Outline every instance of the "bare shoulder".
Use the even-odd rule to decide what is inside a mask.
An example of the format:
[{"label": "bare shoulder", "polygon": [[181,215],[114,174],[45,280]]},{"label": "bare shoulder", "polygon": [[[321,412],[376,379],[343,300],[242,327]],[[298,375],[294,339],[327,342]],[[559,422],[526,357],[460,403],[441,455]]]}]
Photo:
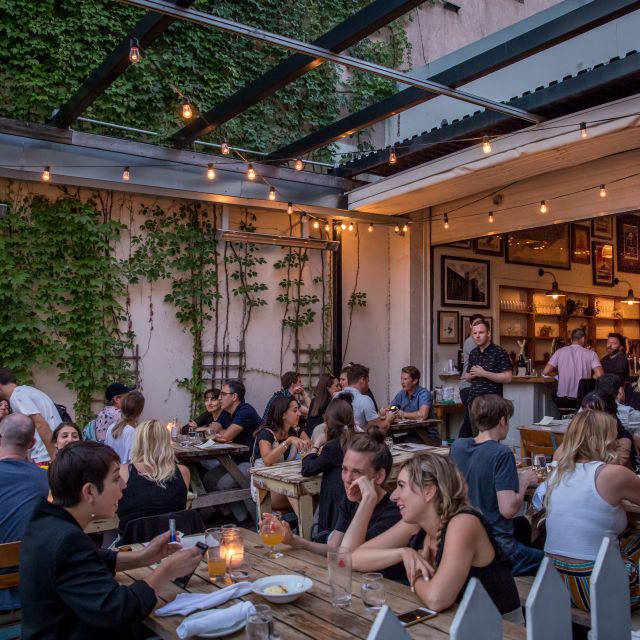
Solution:
[{"label": "bare shoulder", "polygon": [[477,536],[479,531],[484,531],[484,526],[481,521],[480,516],[472,513],[460,513],[451,518],[447,527],[447,534],[452,533],[456,535],[465,535]]}]

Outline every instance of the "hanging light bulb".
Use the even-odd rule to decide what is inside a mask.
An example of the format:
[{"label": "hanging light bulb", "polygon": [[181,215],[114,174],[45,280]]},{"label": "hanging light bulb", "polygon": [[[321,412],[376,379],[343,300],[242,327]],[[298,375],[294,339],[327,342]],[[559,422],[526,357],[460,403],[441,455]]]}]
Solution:
[{"label": "hanging light bulb", "polygon": [[394,229],[394,233],[396,233],[396,234],[400,232],[400,228],[399,225],[395,225]]},{"label": "hanging light bulb", "polygon": [[230,153],[230,148],[226,140],[223,140],[221,144],[221,151],[223,155],[229,155]]},{"label": "hanging light bulb", "polygon": [[207,177],[210,181],[214,179],[216,174],[215,173],[214,165],[212,164],[208,164],[207,171]]},{"label": "hanging light bulb", "polygon": [[139,43],[137,39],[134,38],[130,40],[130,44],[129,59],[131,63],[136,63],[140,61],[140,57]]},{"label": "hanging light bulb", "polygon": [[320,224],[318,220],[314,220],[313,224],[313,228],[317,230],[318,229],[320,228]]},{"label": "hanging light bulb", "polygon": [[341,225],[336,223],[335,228],[336,233],[340,233],[341,231]]},{"label": "hanging light bulb", "polygon": [[301,224],[305,222],[306,222],[306,220],[307,216],[305,212],[302,212],[300,216],[300,222]]},{"label": "hanging light bulb", "polygon": [[253,164],[249,164],[247,170],[247,178],[250,180],[255,180],[256,178],[256,173],[252,165]]},{"label": "hanging light bulb", "polygon": [[340,226],[342,230],[346,230],[347,228],[347,226],[345,222],[341,222]]},{"label": "hanging light bulb", "polygon": [[348,230],[348,231],[353,232],[354,228],[354,227],[353,223],[349,223]]},{"label": "hanging light bulb", "polygon": [[599,189],[599,193],[600,197],[606,197],[607,194],[606,189],[604,184],[601,184]]},{"label": "hanging light bulb", "polygon": [[123,171],[122,175],[122,179],[125,181],[129,181],[130,179],[130,170],[129,166],[126,166]]},{"label": "hanging light bulb", "polygon": [[304,165],[303,161],[299,158],[295,160],[295,162],[294,166],[296,171],[302,171],[304,167]]},{"label": "hanging light bulb", "polygon": [[274,187],[272,185],[269,190],[268,197],[269,200],[274,201],[276,200],[276,192]]},{"label": "hanging light bulb", "polygon": [[581,122],[580,125],[580,137],[583,139],[587,138],[588,136],[587,126],[585,122]]},{"label": "hanging light bulb", "polygon": [[546,214],[548,211],[548,206],[546,200],[542,200],[540,204],[540,213],[542,214]]},{"label": "hanging light bulb", "polygon": [[408,225],[406,224],[404,224],[402,228],[403,233],[407,233],[409,229]]},{"label": "hanging light bulb", "polygon": [[489,223],[493,223],[494,222],[494,218],[493,213],[491,210],[489,213],[488,219]]},{"label": "hanging light bulb", "polygon": [[445,230],[449,229],[448,213],[447,215],[445,212],[444,217],[444,228]]},{"label": "hanging light bulb", "polygon": [[325,232],[329,233],[328,232],[330,231],[330,227],[329,223],[326,223],[324,227]]},{"label": "hanging light bulb", "polygon": [[293,206],[292,202],[288,202],[287,209],[287,213],[290,215],[294,214],[293,213]]},{"label": "hanging light bulb", "polygon": [[43,171],[41,176],[43,181],[48,182],[50,179],[50,168],[48,165]]},{"label": "hanging light bulb", "polygon": [[193,110],[189,101],[186,97],[181,107],[181,113],[183,118],[187,120],[191,119],[193,116]]},{"label": "hanging light bulb", "polygon": [[368,232],[372,232],[373,230],[373,225],[371,224],[369,224],[367,230]]},{"label": "hanging light bulb", "polygon": [[392,165],[396,164],[397,160],[397,156],[396,152],[394,148],[393,147],[390,151],[389,156],[389,164]]},{"label": "hanging light bulb", "polygon": [[491,153],[492,149],[491,142],[489,136],[484,135],[483,139],[482,146],[483,153],[487,154]]}]

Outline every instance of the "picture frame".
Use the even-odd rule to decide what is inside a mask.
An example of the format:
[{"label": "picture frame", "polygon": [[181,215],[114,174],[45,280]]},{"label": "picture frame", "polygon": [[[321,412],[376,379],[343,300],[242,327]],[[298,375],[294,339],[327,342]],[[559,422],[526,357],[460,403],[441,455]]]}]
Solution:
[{"label": "picture frame", "polygon": [[472,242],[471,238],[466,240],[462,240],[450,243],[447,243],[445,246],[456,248],[469,249],[473,248],[472,247]]},{"label": "picture frame", "polygon": [[486,260],[441,255],[441,306],[469,307],[490,308],[490,262]]},{"label": "picture frame", "polygon": [[592,250],[593,258],[592,263],[593,285],[598,286],[603,286],[614,287],[613,255],[613,246],[611,242],[596,241],[592,241]]},{"label": "picture frame", "polygon": [[640,273],[640,216],[633,214],[624,214],[616,216],[616,229],[617,271],[627,273]]},{"label": "picture frame", "polygon": [[457,311],[445,310],[438,310],[438,344],[459,344],[459,314]]},{"label": "picture frame", "polygon": [[591,259],[591,252],[590,227],[577,224],[571,224],[571,263],[590,265]]},{"label": "picture frame", "polygon": [[569,222],[507,233],[505,240],[505,261],[509,263],[569,270],[571,265]]},{"label": "picture frame", "polygon": [[503,256],[504,252],[504,247],[503,236],[499,233],[494,235],[486,236],[474,239],[473,242],[473,252],[476,254],[498,256]]},{"label": "picture frame", "polygon": [[[470,321],[471,315],[462,315],[460,318],[460,347],[462,348],[466,339],[470,334],[471,325]],[[489,325],[491,334],[493,331],[493,321],[492,317],[485,316],[484,319]]]},{"label": "picture frame", "polygon": [[592,228],[591,231],[592,238],[596,238],[613,241],[613,216],[603,216],[594,218],[591,221]]}]

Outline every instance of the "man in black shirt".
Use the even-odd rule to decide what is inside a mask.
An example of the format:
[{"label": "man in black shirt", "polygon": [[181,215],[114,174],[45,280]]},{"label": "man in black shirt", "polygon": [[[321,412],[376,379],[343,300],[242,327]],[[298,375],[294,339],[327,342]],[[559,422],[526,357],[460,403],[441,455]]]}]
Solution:
[{"label": "man in black shirt", "polygon": [[[472,329],[472,336],[477,346],[471,351],[464,378],[471,383],[466,412],[476,397],[489,394],[503,396],[503,384],[511,382],[512,378],[512,362],[506,350],[491,342],[491,335],[488,323],[484,319],[475,323]],[[477,428],[472,423],[473,435],[477,435]],[[461,438],[469,435],[460,433]]]},{"label": "man in black shirt", "polygon": [[607,354],[600,360],[605,374],[616,374],[624,382],[629,379],[629,366],[626,351],[626,338],[619,333],[609,333],[606,348]]}]

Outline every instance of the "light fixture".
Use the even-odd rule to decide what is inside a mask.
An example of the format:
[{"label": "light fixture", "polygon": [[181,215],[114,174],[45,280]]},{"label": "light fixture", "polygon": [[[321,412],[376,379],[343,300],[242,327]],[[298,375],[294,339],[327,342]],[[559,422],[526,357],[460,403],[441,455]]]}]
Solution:
[{"label": "light fixture", "polygon": [[306,222],[307,216],[308,215],[304,212],[303,211],[300,215],[300,222],[301,224],[305,222]]},{"label": "light fixture", "polygon": [[396,233],[396,234],[400,232],[400,228],[399,225],[395,225],[394,229],[394,233]]},{"label": "light fixture", "polygon": [[551,289],[545,292],[545,296],[550,297],[556,300],[560,297],[564,297],[567,295],[559,289],[557,281],[553,273],[549,271],[540,268],[538,271],[538,276],[541,277],[545,274],[549,274],[553,278]]},{"label": "light fixture", "polygon": [[46,166],[42,173],[41,177],[43,181],[48,182],[50,179],[50,167]]},{"label": "light fixture", "polygon": [[448,213],[447,215],[445,212],[444,217],[444,228],[445,230],[449,229]]},{"label": "light fixture", "polygon": [[629,288],[626,297],[622,298],[620,302],[629,306],[636,304],[640,304],[640,299],[635,296],[630,282],[625,280],[620,280],[617,278],[614,279],[614,284],[617,285],[620,283],[624,283],[628,285]]},{"label": "light fixture", "polygon": [[287,209],[287,213],[290,215],[294,214],[293,213],[293,204],[292,202],[288,202]]},{"label": "light fixture", "polygon": [[604,184],[601,184],[599,188],[599,193],[600,197],[606,197],[607,194],[606,189]]},{"label": "light fixture", "polygon": [[345,222],[341,222],[340,226],[341,230],[346,230],[347,228],[347,226]]},{"label": "light fixture", "polygon": [[275,201],[276,197],[276,192],[274,187],[272,185],[269,189],[268,198],[269,200],[274,201]]},{"label": "light fixture", "polygon": [[392,165],[396,164],[397,160],[397,156],[396,152],[394,148],[393,147],[390,151],[389,155],[389,159],[388,161],[390,165]]},{"label": "light fixture", "polygon": [[613,246],[610,244],[605,244],[602,248],[601,254],[602,258],[608,259],[612,259],[613,257]]},{"label": "light fixture", "polygon": [[489,223],[493,223],[494,221],[494,216],[492,211],[489,212],[488,221]]},{"label": "light fixture", "polygon": [[252,165],[253,164],[249,164],[247,170],[247,178],[250,180],[255,180],[256,178],[256,173]]},{"label": "light fixture", "polygon": [[489,136],[484,135],[483,139],[482,146],[483,153],[487,154],[491,153],[492,149],[491,142]]},{"label": "light fixture", "polygon": [[330,227],[329,223],[326,223],[324,227],[325,232],[329,233],[328,232],[330,231]]},{"label": "light fixture", "polygon": [[336,224],[334,228],[336,232],[336,233],[340,234],[341,232],[341,226],[338,222],[338,224]]},{"label": "light fixture", "polygon": [[193,110],[189,101],[186,97],[181,107],[181,114],[183,118],[187,120],[193,118]]},{"label": "light fixture", "polygon": [[298,171],[302,171],[304,167],[304,165],[303,161],[299,158],[298,157],[295,161],[294,166],[295,170]]},{"label": "light fixture", "polygon": [[322,239],[275,235],[225,229],[217,229],[215,233],[215,240],[239,243],[272,245],[286,247],[296,247],[310,249],[337,251],[340,245],[339,241],[322,240]]},{"label": "light fixture", "polygon": [[588,136],[587,126],[585,122],[581,122],[580,125],[580,137],[583,139],[587,138]]},{"label": "light fixture", "polygon": [[354,227],[353,223],[349,223],[348,227],[348,231],[353,232],[354,228]]},{"label": "light fixture", "polygon": [[122,175],[122,179],[125,181],[129,181],[130,179],[130,170],[129,166],[126,166],[123,171]]},{"label": "light fixture", "polygon": [[368,232],[372,232],[373,230],[373,225],[371,224],[369,224],[367,230]]},{"label": "light fixture", "polygon": [[405,223],[402,228],[402,232],[405,233],[407,233],[409,229],[408,225]]},{"label": "light fixture", "polygon": [[129,58],[130,62],[135,63],[140,62],[140,57],[139,42],[135,37],[130,40],[130,45]]},{"label": "light fixture", "polygon": [[546,200],[542,200],[540,204],[540,213],[542,214],[546,214],[548,211],[548,206]]},{"label": "light fixture", "polygon": [[221,144],[221,151],[223,155],[229,155],[230,153],[230,148],[226,140],[223,140]]},{"label": "light fixture", "polygon": [[318,220],[314,220],[313,224],[313,228],[317,230],[318,229],[320,228],[320,224]]},{"label": "light fixture", "polygon": [[212,164],[208,164],[207,171],[207,177],[210,181],[214,179],[216,174],[215,173],[214,165]]}]

